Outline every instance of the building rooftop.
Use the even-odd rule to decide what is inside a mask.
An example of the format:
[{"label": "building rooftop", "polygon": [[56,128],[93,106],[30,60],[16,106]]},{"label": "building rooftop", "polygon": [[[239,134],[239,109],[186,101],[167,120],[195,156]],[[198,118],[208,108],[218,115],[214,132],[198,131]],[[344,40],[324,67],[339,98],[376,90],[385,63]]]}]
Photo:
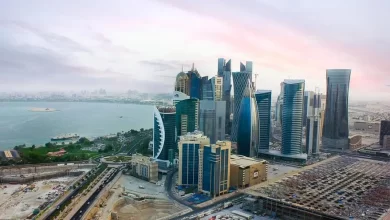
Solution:
[{"label": "building rooftop", "polygon": [[240,155],[231,155],[230,160],[231,158],[231,164],[233,165],[237,165],[241,167],[242,168],[244,168],[255,164],[267,162],[264,160],[259,160],[252,158]]},{"label": "building rooftop", "polygon": [[306,81],[302,79],[285,79],[284,82],[286,84],[292,84],[303,83]]},{"label": "building rooftop", "polygon": [[271,90],[256,90],[255,94],[261,94],[266,93],[270,93],[273,91]]}]

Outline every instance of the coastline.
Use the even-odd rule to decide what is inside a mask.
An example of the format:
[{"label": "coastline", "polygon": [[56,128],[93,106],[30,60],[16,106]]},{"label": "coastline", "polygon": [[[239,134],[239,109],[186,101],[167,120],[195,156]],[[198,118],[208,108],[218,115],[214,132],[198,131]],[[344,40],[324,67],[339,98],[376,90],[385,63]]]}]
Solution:
[{"label": "coastline", "polygon": [[59,111],[54,108],[32,108],[28,110],[31,112],[52,112]]}]

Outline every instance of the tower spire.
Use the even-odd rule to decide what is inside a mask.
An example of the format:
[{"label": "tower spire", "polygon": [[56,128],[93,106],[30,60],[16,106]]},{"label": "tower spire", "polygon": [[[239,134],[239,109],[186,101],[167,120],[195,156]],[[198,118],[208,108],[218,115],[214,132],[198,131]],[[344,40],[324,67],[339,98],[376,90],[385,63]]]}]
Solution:
[{"label": "tower spire", "polygon": [[191,71],[192,71],[196,70],[194,68],[194,64],[193,62]]}]

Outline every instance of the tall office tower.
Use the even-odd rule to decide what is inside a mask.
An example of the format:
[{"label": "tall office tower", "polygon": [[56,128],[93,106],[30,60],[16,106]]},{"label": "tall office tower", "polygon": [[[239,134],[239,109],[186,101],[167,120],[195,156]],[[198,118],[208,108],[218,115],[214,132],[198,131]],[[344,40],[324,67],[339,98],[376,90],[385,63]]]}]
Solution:
[{"label": "tall office tower", "polygon": [[210,138],[210,142],[213,144],[217,142],[217,140],[225,140],[225,129],[226,101],[218,101],[204,100],[200,100],[200,115],[199,130],[203,132],[207,136]]},{"label": "tall office tower", "polygon": [[313,107],[309,109],[307,116],[306,127],[306,152],[309,156],[310,155],[314,154],[315,155],[319,153],[320,133],[320,129],[321,119],[320,115],[321,107],[321,96],[319,93],[315,93],[313,96],[312,106]]},{"label": "tall office tower", "polygon": [[183,93],[189,96],[190,95],[189,78],[187,74],[182,71],[176,77],[175,87],[175,91],[178,91]]},{"label": "tall office tower", "polygon": [[344,150],[349,148],[349,138],[348,115],[348,105],[349,87],[351,71],[350,69],[330,69],[326,71],[327,90],[327,94],[325,115],[323,131],[322,143],[323,149]]},{"label": "tall office tower", "polygon": [[237,152],[238,154],[250,157],[257,156],[258,150],[258,143],[259,139],[258,134],[258,118],[257,107],[253,92],[252,83],[248,78],[246,88],[242,96],[241,100],[241,104],[239,109],[239,113],[237,115]]},{"label": "tall office tower", "polygon": [[314,97],[315,93],[312,91],[305,91],[304,97],[304,101],[303,118],[303,127],[306,127],[306,123],[307,121],[308,115],[312,115],[314,110]]},{"label": "tall office tower", "polygon": [[199,100],[197,99],[187,99],[182,101],[181,101],[176,104],[176,124],[177,136],[185,135],[185,134],[189,132],[193,132],[198,129],[199,115]]},{"label": "tall office tower", "polygon": [[280,126],[282,123],[282,118],[283,104],[284,88],[284,82],[281,82],[280,86],[281,88],[280,93],[277,99],[276,108],[275,116],[275,120]]},{"label": "tall office tower", "polygon": [[228,193],[230,185],[230,163],[231,141],[219,141],[215,144],[209,145],[205,145],[204,147],[199,149],[199,176],[198,187],[199,191],[207,194],[212,197],[218,196],[223,194]]},{"label": "tall office tower", "polygon": [[[212,100],[218,101],[222,101],[223,99],[223,77],[222,77],[215,76],[210,79],[212,86],[213,91],[213,95],[214,99]],[[226,105],[226,102],[225,103]]]},{"label": "tall office tower", "polygon": [[226,102],[226,117],[225,122],[226,120],[226,125],[225,130],[226,134],[231,134],[231,123],[230,116],[232,112],[231,107],[231,87],[232,89],[231,80],[231,74],[232,76],[231,67],[231,60],[230,60],[226,62],[224,58],[219,58],[218,61],[218,76],[223,78],[222,86],[223,90],[222,100]]},{"label": "tall office tower", "polygon": [[210,141],[208,137],[203,135],[203,133],[199,131],[189,133],[180,137],[180,139],[178,143],[179,155],[178,185],[198,185],[199,171],[199,150],[202,149],[205,145],[209,145]]},{"label": "tall office tower", "polygon": [[195,99],[201,99],[202,94],[202,78],[197,70],[194,66],[194,64],[193,63],[191,70],[187,73],[189,80],[189,89],[190,95],[189,93],[190,98]]},{"label": "tall office tower", "polygon": [[383,120],[381,121],[380,134],[380,139],[379,141],[380,145],[383,145],[384,140],[384,136],[386,135],[390,135],[390,121],[388,120]]},{"label": "tall office tower", "polygon": [[213,92],[211,83],[208,78],[208,76],[203,76],[205,77],[202,77],[201,87],[202,93],[201,100],[213,100]]},{"label": "tall office tower", "polygon": [[[239,116],[240,108],[244,94],[248,89],[248,88],[252,88],[251,79],[251,77],[252,73],[244,71],[245,72],[233,72],[234,95],[234,107],[233,120],[231,134],[231,141],[233,142],[237,142],[237,138],[238,120]],[[247,83],[250,82],[250,84]]]},{"label": "tall office tower", "polygon": [[284,90],[282,124],[282,146],[281,153],[287,155],[302,154],[302,126],[303,104],[305,81],[303,80],[284,80]]},{"label": "tall office tower", "polygon": [[173,105],[175,105],[179,102],[187,99],[191,99],[189,98],[191,97],[186,94],[179,91],[174,91],[173,96]]},{"label": "tall office tower", "polygon": [[271,130],[271,90],[257,90],[255,94],[256,103],[257,105],[259,133],[259,141],[258,150],[261,151],[269,151],[270,136]]},{"label": "tall office tower", "polygon": [[154,107],[154,116],[153,139],[153,158],[161,160],[168,161],[169,157],[169,150],[171,149],[176,150],[176,112],[174,107],[162,107],[158,108]]}]

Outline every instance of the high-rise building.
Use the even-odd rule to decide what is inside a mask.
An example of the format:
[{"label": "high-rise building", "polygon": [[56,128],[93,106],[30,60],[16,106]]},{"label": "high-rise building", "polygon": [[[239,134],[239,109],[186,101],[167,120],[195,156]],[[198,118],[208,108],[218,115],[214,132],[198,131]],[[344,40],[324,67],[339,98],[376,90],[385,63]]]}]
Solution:
[{"label": "high-rise building", "polygon": [[[247,91],[252,84],[251,83],[252,74],[253,73],[244,71],[242,72],[233,72],[234,95],[234,107],[233,120],[231,134],[231,141],[233,142],[237,142],[238,122],[240,108],[245,91]],[[249,84],[247,83],[250,82]]]},{"label": "high-rise building", "polygon": [[350,69],[328,69],[326,73],[327,89],[325,117],[324,121],[322,141],[322,145],[324,149],[344,150],[349,148],[348,140],[349,136],[348,117],[348,107],[349,87],[351,71]]},{"label": "high-rise building", "polygon": [[281,88],[280,93],[277,99],[275,115],[275,121],[276,121],[278,125],[280,125],[282,124],[282,120],[283,104],[284,88],[284,83],[283,81],[280,85]]},{"label": "high-rise building", "polygon": [[379,141],[380,145],[383,145],[383,141],[385,141],[383,139],[385,135],[390,135],[390,121],[388,120],[383,120],[381,121],[380,130],[380,139]]},{"label": "high-rise building", "polygon": [[313,106],[314,100],[314,94],[316,94],[312,91],[305,91],[304,97],[304,101],[303,118],[303,127],[306,127],[306,123],[307,121],[308,115],[312,115],[314,110]]},{"label": "high-rise building", "polygon": [[190,99],[190,98],[191,97],[186,94],[182,92],[178,91],[174,91],[173,96],[173,105],[175,105],[179,102],[183,100]]},{"label": "high-rise building", "polygon": [[258,118],[257,107],[253,91],[252,85],[250,80],[248,79],[246,88],[241,98],[241,104],[239,108],[239,111],[237,115],[237,134],[236,138],[237,142],[237,152],[238,154],[250,157],[257,156],[258,150],[258,143],[259,139],[258,134],[259,134],[258,129]]},{"label": "high-rise building", "polygon": [[208,78],[208,76],[204,76],[203,78],[202,76],[202,96],[201,100],[214,100],[214,93],[211,81]]},{"label": "high-rise building", "polygon": [[231,68],[231,60],[230,60],[226,62],[224,58],[219,58],[218,61],[218,76],[223,78],[222,86],[223,90],[222,100],[226,102],[226,117],[225,122],[226,120],[226,125],[225,130],[227,134],[231,134],[231,123],[230,116],[232,112],[231,105],[232,104],[231,97],[231,87],[232,89],[231,80],[232,75]]},{"label": "high-rise building", "polygon": [[199,173],[199,150],[203,148],[205,145],[209,145],[210,141],[208,137],[204,136],[202,132],[196,131],[179,137],[180,139],[178,143],[179,157],[178,176],[178,180],[177,184],[181,186],[182,185],[198,185]]},{"label": "high-rise building", "polygon": [[189,96],[190,95],[189,78],[187,74],[182,71],[177,75],[175,85],[175,91],[178,91],[183,93]]},{"label": "high-rise building", "polygon": [[282,122],[282,146],[281,153],[287,155],[302,154],[302,126],[303,104],[304,95],[305,81],[303,80],[285,80],[284,83],[283,107]]},{"label": "high-rise building", "polygon": [[257,90],[255,94],[256,103],[257,103],[258,120],[259,130],[258,128],[259,134],[259,141],[258,150],[261,151],[269,151],[270,136],[271,130],[271,90]]},{"label": "high-rise building", "polygon": [[176,126],[177,136],[185,135],[188,132],[193,132],[198,129],[199,115],[199,100],[197,99],[184,99],[186,100],[179,101],[176,105]]},{"label": "high-rise building", "polygon": [[205,133],[205,135],[209,137],[212,144],[216,143],[217,140],[225,140],[225,129],[226,101],[218,101],[204,100],[200,100],[200,114],[199,130]]},{"label": "high-rise building", "polygon": [[227,193],[229,189],[230,185],[230,163],[231,141],[219,141],[215,144],[209,145],[205,145],[204,147],[199,149],[199,178],[198,187],[199,191],[207,194],[212,197],[218,196]]},{"label": "high-rise building", "polygon": [[315,155],[319,153],[320,135],[320,129],[321,119],[320,115],[321,103],[321,95],[317,93],[313,95],[313,100],[309,106],[312,106],[308,109],[307,113],[306,122],[306,153],[309,155]]},{"label": "high-rise building", "polygon": [[[213,91],[213,95],[214,99],[212,100],[218,101],[222,101],[223,97],[223,77],[221,77],[215,76],[210,79],[212,85]],[[226,102],[225,103],[226,105]]]},{"label": "high-rise building", "polygon": [[202,78],[197,70],[194,66],[194,64],[193,63],[191,70],[187,73],[189,81],[189,94],[190,98],[195,99],[201,99],[202,93]]},{"label": "high-rise building", "polygon": [[160,108],[154,108],[154,116],[153,139],[153,158],[161,160],[168,161],[169,157],[169,149],[176,150],[176,113],[174,107],[162,107]]}]

